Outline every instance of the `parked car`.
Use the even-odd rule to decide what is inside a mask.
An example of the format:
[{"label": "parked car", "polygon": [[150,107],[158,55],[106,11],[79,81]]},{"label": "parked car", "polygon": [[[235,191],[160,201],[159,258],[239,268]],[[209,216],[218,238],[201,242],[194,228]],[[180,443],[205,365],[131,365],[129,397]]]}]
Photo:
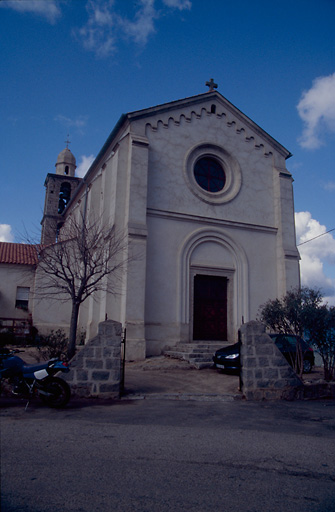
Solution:
[{"label": "parked car", "polygon": [[270,337],[274,340],[276,345],[290,364],[294,366],[296,362],[297,345],[300,341],[302,353],[303,359],[303,373],[310,373],[315,363],[314,351],[303,339],[298,336],[289,334],[270,334]]},{"label": "parked car", "polygon": [[219,369],[236,373],[240,372],[241,365],[240,360],[240,352],[241,342],[236,343],[222,348],[216,351],[214,357],[213,355],[214,366]]},{"label": "parked car", "polygon": [[[314,353],[313,349],[301,338],[297,336],[288,334],[270,334],[269,336],[273,339],[276,345],[290,364],[294,366],[296,360],[297,346],[297,341],[300,341],[303,355],[303,373],[310,373],[315,363]],[[230,372],[239,373],[241,368],[240,353],[241,342],[224,347],[215,352],[213,357],[214,367]]]}]

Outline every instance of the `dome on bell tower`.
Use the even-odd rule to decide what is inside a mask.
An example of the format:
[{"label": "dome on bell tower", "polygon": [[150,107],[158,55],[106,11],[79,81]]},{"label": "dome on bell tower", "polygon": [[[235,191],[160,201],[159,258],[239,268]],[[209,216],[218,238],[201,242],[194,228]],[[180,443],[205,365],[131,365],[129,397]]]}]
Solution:
[{"label": "dome on bell tower", "polygon": [[67,147],[59,153],[56,164],[55,163],[56,171],[56,175],[63,175],[73,177],[75,176],[76,160],[74,156],[68,147]]}]

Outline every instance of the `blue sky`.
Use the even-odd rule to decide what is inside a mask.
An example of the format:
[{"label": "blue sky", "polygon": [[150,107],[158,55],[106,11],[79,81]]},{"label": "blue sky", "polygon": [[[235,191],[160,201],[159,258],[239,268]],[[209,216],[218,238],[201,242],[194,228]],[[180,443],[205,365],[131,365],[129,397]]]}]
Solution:
[{"label": "blue sky", "polygon": [[[38,232],[44,204],[44,180],[48,172],[53,172],[58,153],[64,148],[68,132],[71,140],[70,148],[77,160],[80,176],[99,151],[121,114],[205,92],[205,82],[214,77],[220,93],[294,154],[286,163],[294,178],[295,207],[298,244],[335,228],[334,202],[335,186],[335,0],[260,0],[235,2],[218,0],[0,0],[0,36],[2,80],[0,84],[1,118],[0,128],[2,176],[0,211],[0,240],[21,242],[26,231],[31,235]],[[301,254],[302,283],[321,287],[330,303],[335,303],[335,230],[299,247]]]}]

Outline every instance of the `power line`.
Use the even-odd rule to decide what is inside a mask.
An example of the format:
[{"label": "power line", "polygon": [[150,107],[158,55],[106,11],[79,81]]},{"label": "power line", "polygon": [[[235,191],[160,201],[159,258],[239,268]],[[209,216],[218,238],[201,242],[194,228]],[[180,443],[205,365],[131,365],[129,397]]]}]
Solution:
[{"label": "power line", "polygon": [[329,233],[333,231],[335,231],[335,228],[333,228],[321,234],[310,239],[299,244],[297,244],[297,246],[301,246],[302,245],[318,238],[325,235],[325,234]]}]

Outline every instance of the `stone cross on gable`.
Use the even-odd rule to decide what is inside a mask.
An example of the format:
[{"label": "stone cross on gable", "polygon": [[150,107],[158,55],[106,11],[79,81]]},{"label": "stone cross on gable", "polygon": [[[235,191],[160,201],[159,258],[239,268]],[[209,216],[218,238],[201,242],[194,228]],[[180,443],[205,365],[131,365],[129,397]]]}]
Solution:
[{"label": "stone cross on gable", "polygon": [[214,89],[218,87],[219,86],[215,83],[214,82],[213,78],[211,78],[209,82],[208,80],[205,85],[209,87],[209,92],[214,91]]}]

